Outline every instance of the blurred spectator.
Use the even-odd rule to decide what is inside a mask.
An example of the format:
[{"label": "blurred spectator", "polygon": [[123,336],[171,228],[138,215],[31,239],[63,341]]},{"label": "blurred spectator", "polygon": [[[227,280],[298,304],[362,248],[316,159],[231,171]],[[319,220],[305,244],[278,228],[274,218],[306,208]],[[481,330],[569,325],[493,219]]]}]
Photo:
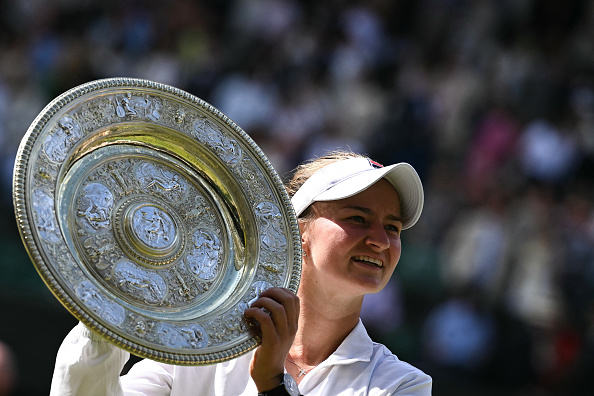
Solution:
[{"label": "blurred spectator", "polygon": [[0,342],[0,396],[6,396],[11,395],[15,385],[17,376],[15,359],[12,351],[10,347],[4,343]]},{"label": "blurred spectator", "polygon": [[495,339],[495,324],[489,312],[478,304],[477,295],[464,294],[464,296],[450,298],[439,305],[430,313],[423,329],[422,339],[425,356],[439,367],[455,369],[466,375],[475,375],[482,371],[492,352],[491,348]]},{"label": "blurred spectator", "polygon": [[519,152],[520,162],[522,166],[522,170],[526,176],[545,183],[558,184],[568,179],[570,172],[574,170],[579,159],[578,142],[572,130],[564,130],[556,126],[550,122],[542,119],[531,121],[521,134]]}]

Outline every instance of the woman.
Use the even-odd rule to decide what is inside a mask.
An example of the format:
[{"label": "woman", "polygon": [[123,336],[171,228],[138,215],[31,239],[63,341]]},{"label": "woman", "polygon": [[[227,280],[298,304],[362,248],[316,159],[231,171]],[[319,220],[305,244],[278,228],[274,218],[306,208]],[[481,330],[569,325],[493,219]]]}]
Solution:
[{"label": "woman", "polygon": [[104,341],[80,324],[68,335],[58,353],[51,395],[119,395],[288,395],[431,395],[431,378],[419,370],[401,361],[384,346],[371,342],[359,318],[364,294],[379,292],[389,280],[399,260],[401,251],[400,233],[418,220],[423,206],[423,189],[417,174],[411,166],[403,163],[384,167],[366,157],[346,152],[337,152],[301,165],[297,169],[287,188],[299,220],[303,253],[302,277],[297,296],[282,288],[269,289],[245,312],[245,316],[258,322],[262,331],[262,343],[257,349],[234,360],[210,366],[190,367],[172,366],[145,359],[134,366],[127,375],[120,378],[119,374],[129,355],[118,348]]}]

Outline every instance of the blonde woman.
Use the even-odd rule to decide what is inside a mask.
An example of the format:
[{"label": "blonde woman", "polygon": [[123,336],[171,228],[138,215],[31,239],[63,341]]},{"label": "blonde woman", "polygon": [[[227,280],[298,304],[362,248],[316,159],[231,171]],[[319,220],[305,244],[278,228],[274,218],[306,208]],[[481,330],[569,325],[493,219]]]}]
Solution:
[{"label": "blonde woman", "polygon": [[262,333],[262,343],[257,349],[234,360],[210,366],[191,367],[171,366],[146,359],[136,364],[127,375],[120,378],[119,374],[128,357],[127,352],[107,343],[80,324],[66,338],[58,353],[52,386],[52,395],[265,395],[269,396],[282,395],[431,395],[432,379],[420,370],[400,360],[383,345],[375,343],[369,338],[359,317],[364,296],[381,290],[389,280],[399,260],[401,252],[400,233],[415,224],[421,214],[424,196],[420,179],[413,168],[405,162],[385,167],[364,156],[348,152],[337,152],[302,164],[297,169],[287,188],[299,220],[303,255],[302,276],[297,296],[285,289],[273,288],[262,293],[260,298],[245,311],[245,316],[259,323]]}]

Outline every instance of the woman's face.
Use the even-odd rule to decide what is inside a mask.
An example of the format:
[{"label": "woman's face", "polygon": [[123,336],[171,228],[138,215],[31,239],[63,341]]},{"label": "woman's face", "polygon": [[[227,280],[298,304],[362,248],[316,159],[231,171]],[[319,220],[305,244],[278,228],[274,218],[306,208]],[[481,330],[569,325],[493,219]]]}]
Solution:
[{"label": "woman's face", "polygon": [[325,288],[329,287],[340,293],[352,293],[356,296],[380,291],[389,280],[398,262],[401,252],[400,231],[402,227],[399,195],[388,181],[382,179],[366,190],[354,196],[342,200],[313,203],[314,218],[302,223],[302,245],[306,256],[303,270],[305,276],[316,277],[315,284]]}]

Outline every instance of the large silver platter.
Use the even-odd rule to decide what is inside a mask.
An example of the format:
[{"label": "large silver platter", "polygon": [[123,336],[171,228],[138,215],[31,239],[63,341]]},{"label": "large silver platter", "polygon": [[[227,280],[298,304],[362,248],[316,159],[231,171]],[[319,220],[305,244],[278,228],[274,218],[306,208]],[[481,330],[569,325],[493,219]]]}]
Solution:
[{"label": "large silver platter", "polygon": [[16,216],[23,241],[38,272],[51,291],[74,316],[112,343],[137,355],[164,362],[183,365],[209,364],[234,358],[254,348],[259,342],[258,332],[244,319],[243,312],[262,291],[275,285],[297,291],[301,268],[300,239],[294,212],[280,179],[262,152],[247,134],[222,113],[204,101],[176,88],[145,80],[118,78],[91,82],[72,89],[54,100],[36,118],[23,138],[16,159],[13,188]]}]

